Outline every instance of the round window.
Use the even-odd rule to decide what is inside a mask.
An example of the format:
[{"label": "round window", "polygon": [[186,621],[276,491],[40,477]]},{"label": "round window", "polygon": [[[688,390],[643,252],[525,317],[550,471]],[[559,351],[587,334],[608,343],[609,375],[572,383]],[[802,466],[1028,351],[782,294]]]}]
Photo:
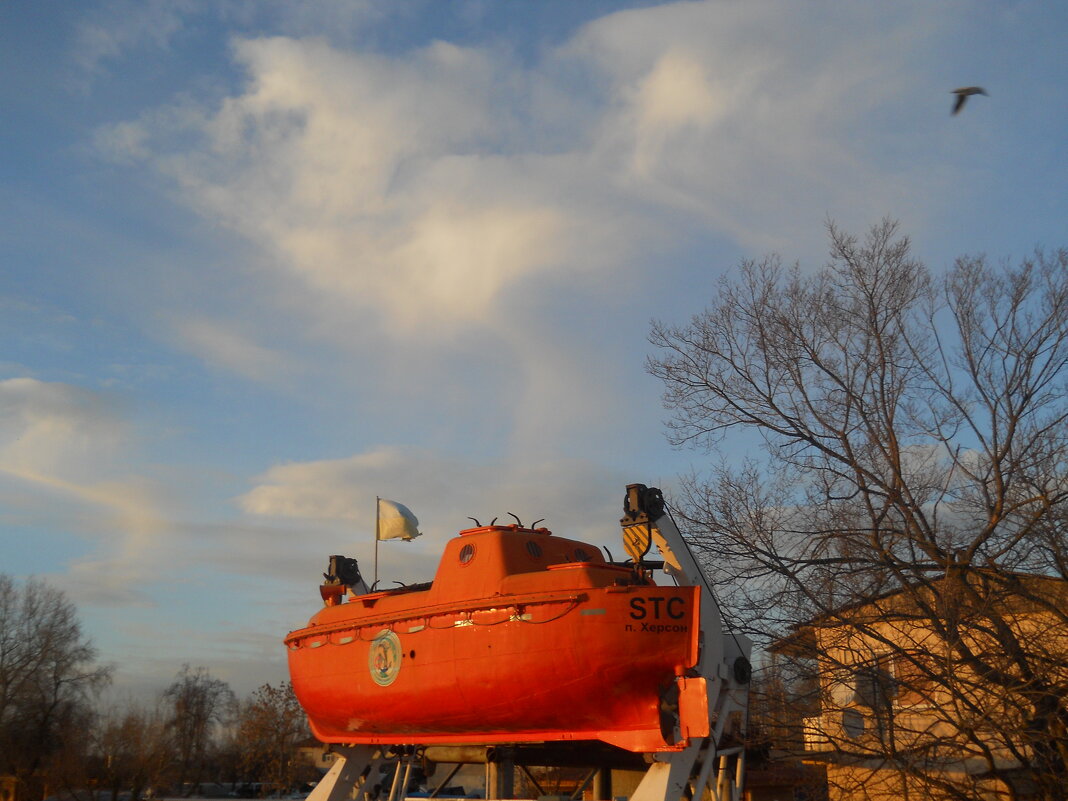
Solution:
[{"label": "round window", "polygon": [[459,553],[459,560],[462,565],[465,565],[471,562],[475,553],[475,546],[469,543],[462,547]]},{"label": "round window", "polygon": [[542,555],[542,547],[536,542],[531,540],[526,542],[526,549],[531,556],[535,558],[540,558]]},{"label": "round window", "polygon": [[590,554],[585,550],[581,548],[577,548],[575,551],[575,555],[576,561],[583,562],[589,562],[592,558]]}]

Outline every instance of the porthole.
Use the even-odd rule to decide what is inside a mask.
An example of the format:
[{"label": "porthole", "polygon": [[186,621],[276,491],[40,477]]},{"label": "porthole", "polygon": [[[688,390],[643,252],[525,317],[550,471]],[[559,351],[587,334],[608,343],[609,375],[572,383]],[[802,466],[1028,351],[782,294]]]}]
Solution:
[{"label": "porthole", "polygon": [[475,545],[468,543],[462,547],[459,553],[459,562],[463,565],[469,564],[473,559],[475,552]]},{"label": "porthole", "polygon": [[526,542],[526,549],[531,556],[535,558],[540,558],[543,552],[541,546],[536,542],[532,540]]},{"label": "porthole", "polygon": [[582,548],[577,548],[575,551],[575,555],[576,561],[581,562],[588,562],[592,560],[592,558],[586,550]]}]

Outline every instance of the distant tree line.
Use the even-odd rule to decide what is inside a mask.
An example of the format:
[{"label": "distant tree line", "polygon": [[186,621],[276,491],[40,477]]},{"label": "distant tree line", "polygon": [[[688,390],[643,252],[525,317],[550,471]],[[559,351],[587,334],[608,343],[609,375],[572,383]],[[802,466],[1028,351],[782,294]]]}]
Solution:
[{"label": "distant tree line", "polygon": [[172,683],[150,703],[132,701],[105,706],[100,703],[100,693],[111,681],[111,668],[97,664],[97,652],[82,631],[75,608],[62,591],[38,579],[20,582],[0,573],[0,777],[14,777],[16,801],[33,801],[53,797],[84,801],[116,801],[120,796],[131,801],[162,794],[189,797],[207,783],[227,785],[235,791],[255,786],[259,794],[280,793],[317,776],[313,767],[296,759],[296,744],[309,736],[306,719],[288,683],[264,685],[240,702],[226,682],[213,676],[207,667],[182,666]]}]

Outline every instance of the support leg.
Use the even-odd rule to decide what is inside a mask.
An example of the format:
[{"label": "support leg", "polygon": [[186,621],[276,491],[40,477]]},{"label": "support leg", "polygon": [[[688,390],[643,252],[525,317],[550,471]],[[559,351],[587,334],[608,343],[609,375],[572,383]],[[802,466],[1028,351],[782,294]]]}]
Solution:
[{"label": "support leg", "polygon": [[660,756],[659,760],[652,764],[631,797],[631,801],[679,801],[687,788],[702,744],[698,743],[688,747],[682,751]]},{"label": "support leg", "polygon": [[610,768],[599,768],[594,778],[593,783],[593,796],[595,801],[612,801],[613,796],[612,785],[612,772]]},{"label": "support leg", "polygon": [[327,774],[316,786],[309,795],[307,801],[370,801],[376,794],[373,782],[377,779],[377,769],[385,757],[385,749],[369,746],[335,746],[333,750],[338,755],[336,761]]}]

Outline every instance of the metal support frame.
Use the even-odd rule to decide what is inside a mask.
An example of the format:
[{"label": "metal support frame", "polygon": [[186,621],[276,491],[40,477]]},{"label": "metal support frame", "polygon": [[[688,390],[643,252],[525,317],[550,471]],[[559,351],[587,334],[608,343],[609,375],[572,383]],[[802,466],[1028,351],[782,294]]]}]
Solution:
[{"label": "metal support frame", "polygon": [[[368,746],[345,746],[335,745],[331,748],[336,755],[335,762],[325,777],[321,779],[309,795],[307,801],[402,801],[406,797],[414,766],[418,756],[414,749],[391,751],[388,747]],[[392,782],[388,790],[379,781],[382,765],[395,765]]]},{"label": "metal support frame", "polygon": [[645,549],[654,543],[663,557],[665,572],[680,582],[700,588],[700,608],[701,644],[699,661],[693,670],[706,681],[710,727],[710,736],[692,742],[683,751],[658,754],[629,801],[678,801],[685,797],[700,800],[707,789],[714,801],[737,801],[741,798],[745,756],[744,745],[723,746],[727,727],[732,720],[739,720],[743,733],[748,705],[748,672],[751,643],[744,635],[725,636],[719,607],[707,578],[664,505],[660,490],[635,483],[627,488],[626,514],[621,522],[625,541],[640,542],[647,536]]},{"label": "metal support frame", "polygon": [[429,795],[431,799],[437,798],[439,794],[457,774],[464,765],[461,763],[456,763],[449,772]]},{"label": "metal support frame", "polygon": [[308,797],[308,801],[373,801],[378,798],[382,787],[375,785],[380,765],[387,759],[386,749],[373,746],[333,746],[333,751],[337,755],[334,764],[324,778],[320,780]]},{"label": "metal support frame", "polygon": [[546,795],[545,790],[534,776],[526,765],[519,764],[518,767],[528,781],[540,797]]},{"label": "metal support frame", "polygon": [[485,782],[487,798],[508,799],[514,797],[514,786],[515,766],[514,757],[510,749],[494,749],[486,763]]}]

